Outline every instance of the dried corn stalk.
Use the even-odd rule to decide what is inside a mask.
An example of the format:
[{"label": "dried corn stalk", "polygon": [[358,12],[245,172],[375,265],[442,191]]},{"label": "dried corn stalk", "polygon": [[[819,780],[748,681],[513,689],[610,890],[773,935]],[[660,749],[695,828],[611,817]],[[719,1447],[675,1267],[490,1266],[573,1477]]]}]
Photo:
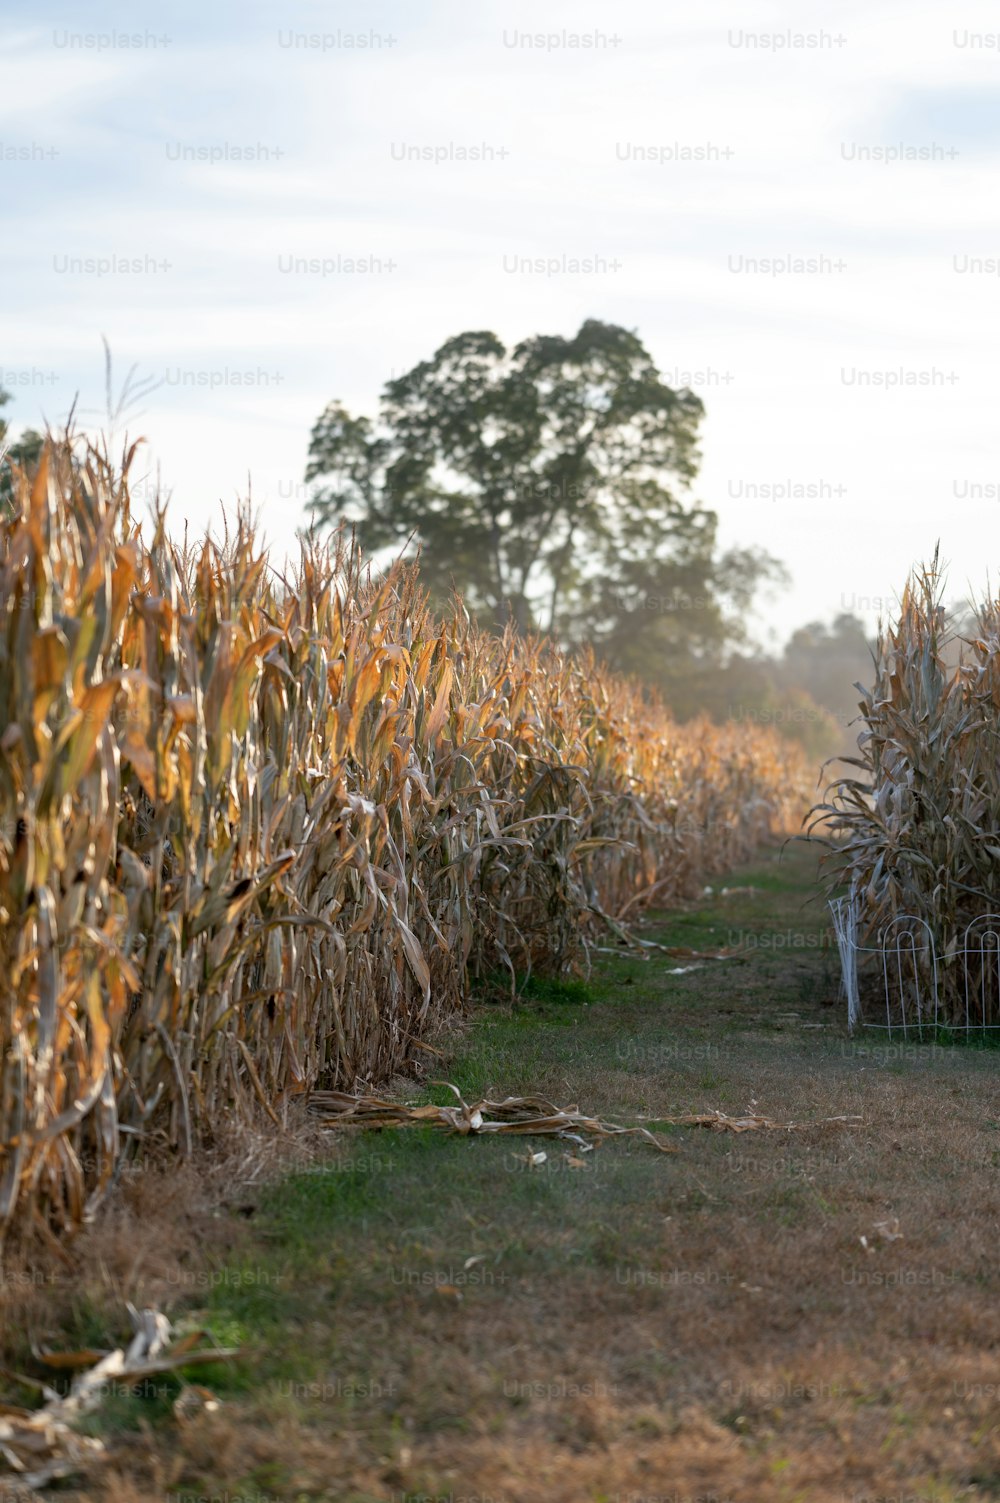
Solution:
[{"label": "dried corn stalk", "polygon": [[[508,1097],[500,1102],[484,1100],[469,1105],[451,1082],[442,1082],[456,1095],[457,1107],[428,1104],[410,1106],[370,1095],[318,1090],[311,1095],[309,1106],[325,1128],[359,1127],[371,1129],[423,1125],[462,1135],[507,1134],[568,1138],[587,1148],[609,1137],[635,1135],[664,1152],[678,1151],[642,1126],[623,1127],[580,1112],[576,1105],[561,1110],[542,1097]],[[861,1122],[860,1116],[835,1116],[808,1122],[776,1121],[750,1109],[743,1117],[733,1117],[719,1111],[656,1120],[663,1126],[705,1127],[716,1131],[793,1130],[839,1123],[850,1124]]]},{"label": "dried corn stalk", "polygon": [[209,1334],[198,1330],[171,1344],[171,1324],[160,1312],[150,1309],[140,1310],[127,1306],[133,1332],[129,1345],[106,1352],[86,1352],[42,1356],[41,1360],[56,1370],[78,1370],[66,1395],[62,1396],[45,1385],[20,1377],[21,1384],[39,1388],[46,1400],[40,1408],[31,1410],[0,1402],[0,1488],[11,1474],[25,1487],[36,1488],[91,1469],[106,1457],[103,1442],[76,1433],[80,1420],[97,1411],[111,1393],[120,1393],[156,1375],[196,1365],[231,1360],[241,1354],[238,1348],[199,1348],[197,1343]]},{"label": "dried corn stalk", "polygon": [[282,1113],[289,1097],[320,1085],[343,1089],[388,1078],[433,1021],[461,1006],[470,975],[574,967],[614,915],[691,891],[704,875],[745,857],[763,834],[798,818],[804,781],[798,755],[766,729],[674,725],[659,707],[585,657],[573,662],[549,645],[478,631],[459,604],[447,621],[432,619],[412,570],[372,580],[343,540],[304,542],[297,568],[285,579],[273,574],[244,516],[219,544],[176,547],[160,514],[146,536],[131,517],[127,478],[94,451],[50,444],[34,479],[20,478],[14,513],[0,520],[0,1237],[17,1215],[73,1228],[91,1213],[130,1154],[156,1144],[186,1152],[226,1119]]},{"label": "dried corn stalk", "polygon": [[[938,995],[938,1021],[949,1026],[966,1023],[988,1027],[1000,1025],[1000,977],[995,942],[968,943],[969,925],[1000,908],[1000,602],[985,602],[969,640],[957,641],[941,600],[942,580],[935,563],[911,577],[902,597],[898,618],[881,631],[876,650],[874,684],[861,693],[858,776],[840,778],[814,812],[835,845],[830,887],[847,882],[860,920],[859,946],[876,948],[888,943],[892,988],[904,1004]],[[868,980],[885,1017],[885,978],[879,965]],[[917,936],[899,961],[892,947],[901,929],[911,929]]]}]

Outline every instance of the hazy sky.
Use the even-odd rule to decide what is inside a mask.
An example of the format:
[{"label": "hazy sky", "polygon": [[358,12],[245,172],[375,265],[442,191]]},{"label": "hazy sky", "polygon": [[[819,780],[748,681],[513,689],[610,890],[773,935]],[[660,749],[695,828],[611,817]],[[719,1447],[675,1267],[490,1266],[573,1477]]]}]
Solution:
[{"label": "hazy sky", "polygon": [[296,4],[47,5],[41,0],[6,0],[0,22],[0,177],[4,217],[0,381],[16,398],[4,411],[13,424],[61,420],[74,397],[100,423],[105,334],[121,378],[130,365],[162,381],[138,426],[172,496],[172,518],[203,525],[251,483],[270,539],[287,547],[302,519],[309,428],[328,399],[374,413],[380,386],[465,328],[490,328],[510,342],[538,332],[570,334],[589,316],[636,328],[671,382],[692,385],[708,406],[697,496],[720,512],[725,542],[763,545],[787,563],[795,583],[766,609],[780,637],[798,623],[852,608],[871,618],[940,536],[955,596],[982,582],[996,551],[1000,513],[997,352],[1000,311],[1000,13],[993,4],[888,3],[802,4],[518,3]]}]

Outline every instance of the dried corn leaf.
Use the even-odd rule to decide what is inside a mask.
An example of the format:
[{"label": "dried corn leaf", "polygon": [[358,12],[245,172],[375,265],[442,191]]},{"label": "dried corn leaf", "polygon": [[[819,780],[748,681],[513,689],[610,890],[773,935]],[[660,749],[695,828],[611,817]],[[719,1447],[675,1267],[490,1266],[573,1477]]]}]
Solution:
[{"label": "dried corn leaf", "polygon": [[172,1344],[170,1322],[159,1312],[150,1308],[139,1311],[130,1305],[127,1309],[134,1333],[128,1345],[104,1353],[82,1352],[43,1355],[47,1366],[62,1369],[80,1369],[83,1361],[97,1354],[98,1360],[79,1371],[65,1397],[49,1393],[45,1405],[34,1411],[7,1405],[0,1406],[0,1488],[10,1474],[26,1487],[43,1487],[55,1480],[90,1470],[105,1458],[104,1442],[79,1435],[75,1428],[79,1421],[98,1410],[110,1391],[116,1391],[150,1377],[191,1365],[227,1361],[242,1355],[239,1349],[192,1349],[204,1332],[193,1333]]},{"label": "dried corn leaf", "polygon": [[[570,1138],[586,1144],[588,1138],[597,1143],[611,1137],[634,1135],[650,1142],[662,1152],[677,1152],[676,1146],[665,1143],[645,1127],[623,1127],[580,1113],[576,1106],[561,1110],[540,1096],[509,1097],[500,1102],[484,1100],[470,1106],[451,1082],[440,1082],[454,1092],[460,1104],[456,1107],[431,1105],[408,1106],[371,1095],[356,1095],[333,1091],[316,1091],[310,1095],[309,1108],[324,1127],[401,1127],[426,1124],[463,1135],[491,1134],[547,1135]],[[675,1127],[701,1127],[738,1133],[755,1130],[796,1130],[828,1125],[861,1123],[860,1115],[833,1116],[809,1121],[778,1121],[752,1111],[739,1118],[719,1111],[656,1119],[661,1125]]]},{"label": "dried corn leaf", "polygon": [[574,1107],[562,1110],[540,1096],[509,1097],[499,1102],[484,1100],[472,1105],[465,1102],[454,1085],[445,1082],[458,1098],[458,1107],[426,1105],[412,1107],[371,1096],[329,1091],[313,1092],[308,1105],[323,1127],[399,1127],[424,1124],[463,1135],[497,1134],[531,1136],[554,1136],[584,1143],[589,1139],[599,1142],[612,1137],[635,1136],[649,1142],[661,1152],[677,1152],[676,1148],[659,1140],[653,1133],[643,1127],[625,1127],[582,1114]]}]

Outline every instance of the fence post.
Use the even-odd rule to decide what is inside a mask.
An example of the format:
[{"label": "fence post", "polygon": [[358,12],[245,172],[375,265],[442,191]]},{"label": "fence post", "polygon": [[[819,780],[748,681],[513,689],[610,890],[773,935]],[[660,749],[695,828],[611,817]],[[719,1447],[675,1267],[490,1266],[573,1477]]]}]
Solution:
[{"label": "fence post", "polygon": [[853,1036],[862,1024],[857,978],[856,926],[857,922],[853,896],[833,900],[829,903],[840,957],[843,988],[846,996],[848,1009],[848,1033]]}]

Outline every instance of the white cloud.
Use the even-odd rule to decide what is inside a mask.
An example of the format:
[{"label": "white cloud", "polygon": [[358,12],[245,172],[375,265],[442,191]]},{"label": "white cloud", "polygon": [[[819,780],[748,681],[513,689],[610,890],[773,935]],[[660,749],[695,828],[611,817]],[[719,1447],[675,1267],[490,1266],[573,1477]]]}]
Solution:
[{"label": "white cloud", "polygon": [[[599,317],[636,327],[665,370],[700,373],[708,414],[699,494],[719,508],[726,543],[758,542],[789,562],[795,587],[770,609],[781,630],[864,599],[889,597],[939,535],[957,587],[983,576],[1000,504],[973,487],[996,481],[994,339],[1000,277],[957,269],[965,256],[999,257],[989,95],[1000,68],[1000,48],[955,44],[955,35],[1000,32],[988,2],[946,12],[928,1],[827,6],[712,0],[691,14],[640,0],[613,6],[524,3],[370,8],[305,4],[274,18],[227,4],[177,7],[170,46],[98,53],[53,45],[53,27],[83,27],[72,15],[43,28],[15,4],[4,36],[0,142],[57,147],[56,159],[0,164],[5,203],[5,335],[0,371],[38,368],[57,377],[18,385],[10,417],[29,422],[64,412],[77,389],[90,409],[104,400],[100,334],[109,336],[118,366],[168,376],[142,423],[174,494],[173,515],[201,523],[252,476],[271,537],[287,546],[299,520],[308,429],[331,396],[372,411],[380,385],[465,327],[492,328],[509,340]],[[505,257],[598,255],[622,264],[603,275],[524,276],[504,269]],[[55,270],[60,256],[149,256],[172,265],[143,275],[80,275]],[[376,256],[397,263],[376,273],[283,274],[279,256]],[[378,50],[280,48],[282,29],[395,36]],[[168,159],[168,147],[225,144],[281,149],[282,158],[208,165]],[[923,162],[846,161],[856,147],[949,145],[949,121],[959,156]],[[481,163],[394,161],[393,148],[485,145],[510,156]],[[798,255],[845,263],[843,269],[771,276],[734,269],[740,258]],[[732,45],[731,33],[824,34],[822,47],[767,50]],[[604,35],[591,49],[509,47],[513,31]],[[818,487],[818,499],[755,499],[748,488],[787,483]],[[929,386],[858,385],[861,376],[928,372]],[[710,146],[731,158],[672,161],[676,148]],[[621,160],[621,151],[658,147],[663,161]],[[97,14],[87,30],[127,28]],[[276,378],[235,385],[240,370]]]}]

